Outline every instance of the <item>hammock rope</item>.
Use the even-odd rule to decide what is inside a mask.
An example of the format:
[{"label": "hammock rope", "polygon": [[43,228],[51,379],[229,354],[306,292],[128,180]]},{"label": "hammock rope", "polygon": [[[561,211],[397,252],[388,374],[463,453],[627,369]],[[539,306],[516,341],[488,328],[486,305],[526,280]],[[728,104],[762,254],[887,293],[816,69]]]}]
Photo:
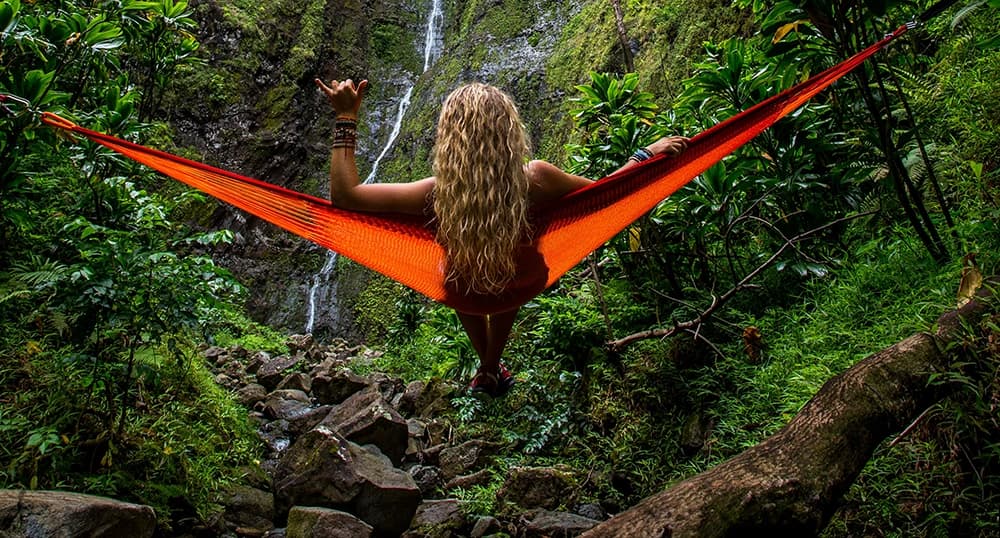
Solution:
[{"label": "hammock rope", "polygon": [[912,22],[901,26],[883,39],[833,67],[692,137],[685,152],[675,157],[660,155],[570,193],[553,203],[533,210],[532,222],[536,231],[532,244],[520,247],[517,277],[507,290],[498,295],[462,294],[445,280],[445,253],[425,219],[405,215],[351,212],[334,207],[329,201],[93,131],[51,113],[43,113],[41,121],[52,127],[75,133],[315,243],[332,250],[409,287],[431,299],[471,314],[491,314],[510,310],[527,303],[590,253],[694,178],[800,106],[914,26]]}]

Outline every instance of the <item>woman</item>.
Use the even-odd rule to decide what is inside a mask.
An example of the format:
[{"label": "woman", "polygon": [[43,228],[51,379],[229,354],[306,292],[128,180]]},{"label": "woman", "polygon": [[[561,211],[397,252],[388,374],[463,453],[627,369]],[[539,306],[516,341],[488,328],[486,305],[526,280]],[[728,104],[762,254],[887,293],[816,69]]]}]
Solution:
[{"label": "woman", "polygon": [[[341,208],[358,211],[383,211],[435,216],[438,238],[448,255],[448,284],[469,294],[497,295],[515,278],[518,247],[530,241],[529,206],[552,201],[593,181],[568,173],[542,160],[528,161],[530,147],[515,104],[502,90],[475,82],[455,89],[444,102],[438,123],[433,159],[434,176],[409,183],[361,184],[355,161],[356,121],[368,82],[332,81],[327,84],[317,78],[316,84],[328,99],[336,115],[330,163],[331,202]],[[499,361],[517,313],[517,309],[489,316],[457,312],[481,363],[469,387],[471,392],[497,397],[505,395],[514,384],[514,378]],[[665,137],[633,154],[622,170],[659,153],[675,155],[687,148],[687,137]]]}]

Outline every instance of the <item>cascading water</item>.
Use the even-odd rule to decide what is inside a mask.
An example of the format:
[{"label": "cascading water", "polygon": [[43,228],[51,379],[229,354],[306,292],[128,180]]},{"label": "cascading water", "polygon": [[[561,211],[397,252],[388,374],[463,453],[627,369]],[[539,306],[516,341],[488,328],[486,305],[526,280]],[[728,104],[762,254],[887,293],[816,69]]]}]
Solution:
[{"label": "cascading water", "polygon": [[[305,333],[312,333],[315,327],[317,304],[317,298],[321,293],[325,296],[335,297],[336,291],[336,279],[331,279],[338,255],[334,251],[329,251],[323,267],[313,278],[308,294],[307,303],[307,318],[305,328]],[[441,0],[433,0],[427,21],[424,44],[424,60],[423,73],[428,70],[439,53],[440,45],[439,29],[443,15]],[[404,116],[410,105],[414,86],[411,82],[400,100],[394,124],[389,136],[382,150],[373,163],[370,173],[362,183],[367,184],[374,182],[379,166],[382,160],[388,153],[399,134]]]}]

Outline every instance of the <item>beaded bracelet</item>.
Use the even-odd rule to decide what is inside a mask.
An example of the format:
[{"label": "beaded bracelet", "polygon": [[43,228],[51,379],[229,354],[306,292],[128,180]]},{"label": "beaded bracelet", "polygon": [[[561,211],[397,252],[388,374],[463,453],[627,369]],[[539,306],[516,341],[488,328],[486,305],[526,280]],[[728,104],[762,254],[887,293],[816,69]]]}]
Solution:
[{"label": "beaded bracelet", "polygon": [[336,119],[335,124],[332,148],[355,148],[357,137],[357,124],[356,120],[342,119]]},{"label": "beaded bracelet", "polygon": [[648,159],[654,155],[646,148],[638,148],[632,156],[629,157],[629,160],[632,160],[636,162],[642,162]]}]

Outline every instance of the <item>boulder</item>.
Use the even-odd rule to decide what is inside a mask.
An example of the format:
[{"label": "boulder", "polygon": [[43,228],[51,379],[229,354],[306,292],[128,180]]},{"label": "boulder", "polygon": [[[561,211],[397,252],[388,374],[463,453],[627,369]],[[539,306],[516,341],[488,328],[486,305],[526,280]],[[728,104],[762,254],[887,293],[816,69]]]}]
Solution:
[{"label": "boulder", "polygon": [[294,334],[287,338],[285,343],[291,354],[296,354],[299,350],[304,352],[317,345],[312,335],[313,334]]},{"label": "boulder", "polygon": [[217,365],[219,357],[227,356],[229,351],[222,347],[216,346],[211,346],[202,352],[202,355],[206,358],[208,362],[214,365]]},{"label": "boulder", "polygon": [[318,506],[344,510],[354,514],[373,527],[375,536],[398,536],[405,531],[421,499],[419,490],[410,475],[391,466],[387,459],[380,457],[350,441],[326,426],[321,425],[303,435],[287,450],[275,469],[274,480],[275,504],[278,521],[282,521],[293,506]]},{"label": "boulder", "polygon": [[302,355],[281,355],[263,363],[256,371],[256,375],[258,383],[264,386],[268,391],[272,391],[276,389],[278,384],[285,378],[289,370],[297,366],[302,360]]},{"label": "boulder", "polygon": [[289,511],[286,535],[290,538],[371,538],[374,528],[349,513],[328,508],[295,506]]},{"label": "boulder", "polygon": [[507,478],[497,494],[497,498],[501,505],[508,503],[528,509],[533,508],[553,509],[571,500],[575,486],[575,480],[571,473],[565,470],[549,467],[515,467],[510,470]]},{"label": "boulder", "polygon": [[368,377],[370,384],[378,388],[387,401],[391,401],[399,394],[403,391],[404,387],[402,380],[381,372],[373,372]]},{"label": "boulder", "polygon": [[571,537],[577,536],[599,524],[599,521],[569,513],[539,510],[527,525],[524,535],[527,538]]},{"label": "boulder", "polygon": [[452,431],[452,426],[447,419],[433,418],[426,422],[427,443],[431,446],[440,445],[450,441],[450,435]]},{"label": "boulder", "polygon": [[153,536],[156,525],[156,516],[152,507],[123,502],[96,496],[67,492],[49,491],[0,490],[0,536],[34,538],[68,536],[100,536],[104,538],[143,538]]},{"label": "boulder", "polygon": [[306,414],[311,410],[311,406],[309,402],[308,397],[304,392],[296,390],[277,390],[268,395],[261,411],[266,418],[273,419],[280,419],[291,420]]},{"label": "boulder", "polygon": [[370,389],[355,394],[333,409],[320,424],[337,430],[349,440],[359,444],[371,444],[377,447],[397,465],[401,463],[407,447],[408,431],[407,422],[386,400],[378,390]]},{"label": "boulder", "polygon": [[587,503],[576,506],[574,509],[574,513],[581,516],[598,521],[603,521],[608,519],[608,513],[598,504],[590,503]]},{"label": "boulder", "polygon": [[250,374],[256,374],[260,367],[264,364],[271,361],[271,354],[265,351],[258,351],[251,356],[245,367],[245,371]]},{"label": "boulder", "polygon": [[427,382],[415,399],[414,406],[414,412],[416,416],[423,418],[430,418],[443,413],[451,409],[451,398],[456,391],[457,386],[453,383],[444,381],[439,378],[434,378]]},{"label": "boulder", "polygon": [[410,416],[416,411],[416,404],[424,390],[426,383],[420,380],[416,380],[411,382],[405,386],[404,390],[398,396],[394,402],[398,411],[405,416]]},{"label": "boulder", "polygon": [[229,489],[222,503],[225,508],[225,520],[235,527],[261,529],[265,531],[273,529],[274,498],[272,493],[260,489],[243,486],[234,486]]},{"label": "boulder", "polygon": [[273,480],[276,520],[282,522],[293,505],[337,507],[348,506],[359,493],[361,488],[361,479],[355,469],[350,443],[336,432],[320,426],[301,436],[287,449],[276,467]]},{"label": "boulder", "polygon": [[261,385],[256,383],[252,383],[243,387],[236,391],[236,395],[241,404],[249,408],[253,408],[254,404],[258,402],[263,401],[267,398],[267,389]]},{"label": "boulder", "polygon": [[445,480],[450,480],[455,477],[466,474],[470,471],[487,463],[489,459],[498,452],[500,445],[480,440],[471,440],[456,446],[442,449],[439,456],[439,461]]},{"label": "boulder", "polygon": [[407,470],[418,487],[423,497],[431,497],[434,493],[443,483],[442,475],[440,469],[434,466],[429,466],[417,465]]},{"label": "boulder", "polygon": [[307,409],[305,412],[288,419],[288,433],[294,437],[301,435],[317,426],[329,413],[332,409],[332,406],[326,405]]},{"label": "boulder", "polygon": [[314,376],[311,383],[312,394],[320,404],[339,404],[354,394],[368,387],[369,383],[367,379],[343,368],[319,373]]},{"label": "boulder", "polygon": [[275,389],[280,390],[286,389],[297,390],[306,393],[311,392],[311,378],[306,374],[302,372],[295,372],[285,377],[278,385]]},{"label": "boulder", "polygon": [[405,461],[421,461],[422,454],[427,447],[426,445],[427,431],[425,423],[419,419],[413,418],[407,420],[408,435],[407,444],[404,456]]},{"label": "boulder", "polygon": [[425,501],[419,505],[410,524],[409,530],[402,537],[407,538],[448,538],[452,536],[460,529],[466,525],[466,518],[462,510],[460,501],[452,499]]},{"label": "boulder", "polygon": [[498,533],[502,530],[501,526],[498,520],[491,516],[485,516],[477,519],[469,536],[471,538],[482,538],[485,536]]}]

